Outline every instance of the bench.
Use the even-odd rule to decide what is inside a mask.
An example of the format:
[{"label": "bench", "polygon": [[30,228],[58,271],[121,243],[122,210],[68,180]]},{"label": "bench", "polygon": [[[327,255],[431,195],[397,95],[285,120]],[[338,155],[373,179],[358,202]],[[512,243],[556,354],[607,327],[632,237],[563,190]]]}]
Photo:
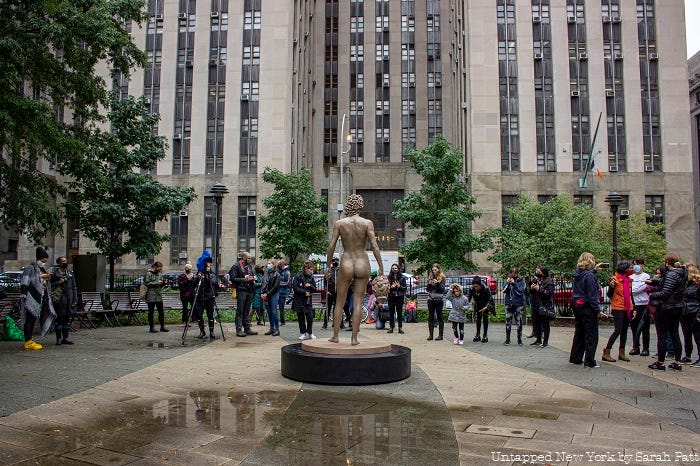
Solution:
[{"label": "bench", "polygon": [[127,316],[127,324],[132,321],[138,325],[142,325],[142,323],[138,316],[139,308],[137,304],[138,298],[138,294],[129,292],[110,292],[110,300],[115,303],[116,303],[114,307],[117,313]]},{"label": "bench", "polygon": [[[110,326],[114,327],[120,325],[116,317],[117,311],[115,307],[115,303],[112,301],[106,306],[101,293],[97,292],[82,292],[81,297],[85,304],[84,308],[86,313],[85,315],[94,328],[94,324],[89,318],[89,314],[93,314],[103,320]],[[81,326],[83,323],[81,320]]]},{"label": "bench", "polygon": [[179,293],[169,293],[163,292],[163,306],[165,310],[182,310],[182,304]]},{"label": "bench", "polygon": [[236,310],[236,300],[231,298],[231,292],[221,292],[216,299],[216,305],[219,310]]},{"label": "bench", "polygon": [[8,293],[6,297],[0,301],[0,323],[4,324],[6,316],[12,316],[19,326],[20,315],[20,311],[21,295],[18,293]]}]

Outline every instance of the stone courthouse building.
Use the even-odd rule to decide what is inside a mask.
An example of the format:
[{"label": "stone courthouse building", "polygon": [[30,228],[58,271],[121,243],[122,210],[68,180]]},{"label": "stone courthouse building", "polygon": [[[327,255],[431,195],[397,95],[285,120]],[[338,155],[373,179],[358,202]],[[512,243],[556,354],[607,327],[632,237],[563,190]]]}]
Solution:
[{"label": "stone courthouse building", "polygon": [[[149,0],[150,21],[141,27],[130,25],[134,41],[148,51],[148,65],[127,79],[116,78],[113,85],[126,94],[147,96],[161,118],[158,132],[169,140],[168,156],[157,164],[156,177],[166,184],[193,186],[199,196],[186,210],[155,226],[173,236],[156,258],[123,257],[123,269],[143,268],[149,261],[160,259],[167,269],[177,269],[214,244],[215,208],[209,189],[220,182],[230,190],[223,200],[221,263],[231,265],[240,249],[257,254],[256,219],[271,188],[260,179],[265,166],[288,172],[307,166],[320,195],[325,196],[331,223],[338,218],[337,205],[352,191],[365,196],[367,214],[375,223],[381,250],[394,250],[415,235],[391,215],[393,201],[420,187],[420,181],[403,157],[410,147],[424,147],[441,134],[464,154],[464,175],[483,215],[474,225],[474,233],[501,223],[504,209],[521,194],[543,199],[563,192],[606,213],[605,197],[614,190],[623,196],[622,214],[646,210],[654,221],[665,222],[669,247],[687,260],[695,259],[697,228],[694,210],[688,91],[683,0],[623,0],[299,0]],[[67,225],[65,235],[45,241],[57,254],[96,252],[89,241],[72,225]],[[33,259],[33,248],[22,237],[10,235],[3,238],[6,259]],[[592,152],[602,179],[591,173],[585,187],[580,182],[600,117],[600,125]],[[487,271],[494,267],[481,255],[473,258]]]}]

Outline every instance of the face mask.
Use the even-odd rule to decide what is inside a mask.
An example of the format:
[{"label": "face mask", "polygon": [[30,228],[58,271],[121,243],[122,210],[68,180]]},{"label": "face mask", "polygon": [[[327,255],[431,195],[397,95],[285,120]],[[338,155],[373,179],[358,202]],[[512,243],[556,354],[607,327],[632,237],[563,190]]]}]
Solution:
[{"label": "face mask", "polygon": [[633,268],[634,273],[639,274],[641,272],[642,268],[640,265],[634,265]]},{"label": "face mask", "polygon": [[536,273],[535,275],[536,277],[541,278],[543,277],[543,275],[540,271],[540,273]]},{"label": "face mask", "polygon": [[68,268],[68,264],[66,263],[63,263],[59,264],[59,266],[61,269],[66,270]]},{"label": "face mask", "polygon": [[250,258],[246,260],[246,263],[249,265],[253,263],[253,262],[252,258]]},{"label": "face mask", "polygon": [[273,268],[272,264],[267,264],[267,269],[270,270]]},{"label": "face mask", "polygon": [[334,268],[338,267],[339,263],[337,262],[333,262],[332,264],[332,268],[333,266]]},{"label": "face mask", "polygon": [[437,274],[438,273],[438,269],[437,268],[433,268],[432,271],[433,274]]}]

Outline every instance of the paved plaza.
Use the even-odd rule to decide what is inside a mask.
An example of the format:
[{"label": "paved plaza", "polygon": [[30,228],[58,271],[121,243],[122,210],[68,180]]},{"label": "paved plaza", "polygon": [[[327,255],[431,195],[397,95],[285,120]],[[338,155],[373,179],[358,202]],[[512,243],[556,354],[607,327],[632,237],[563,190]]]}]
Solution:
[{"label": "paved plaza", "polygon": [[[390,334],[363,324],[359,339],[385,340],[412,348],[412,376],[403,381],[384,385],[353,387],[325,386],[291,381],[280,375],[280,347],[299,341],[295,321],[281,327],[282,338],[261,335],[236,338],[231,324],[224,324],[227,341],[202,342],[190,331],[188,346],[180,346],[181,326],[170,326],[171,333],[148,334],[147,327],[102,328],[75,332],[73,346],[54,346],[52,337],[43,339],[44,351],[22,351],[18,342],[0,342],[0,464],[63,465],[148,465],[152,464],[229,465],[352,465],[611,464],[700,464],[700,369],[685,366],[683,372],[651,372],[646,366],[653,360],[637,356],[630,362],[603,363],[601,368],[589,369],[567,363],[572,328],[554,327],[548,348],[503,344],[504,324],[491,324],[488,344],[471,343],[473,324],[467,324],[465,346],[453,346],[451,328],[444,341],[426,341],[427,324],[405,324],[406,334]],[[601,327],[601,348],[612,329]],[[318,338],[331,336],[316,324]]]}]

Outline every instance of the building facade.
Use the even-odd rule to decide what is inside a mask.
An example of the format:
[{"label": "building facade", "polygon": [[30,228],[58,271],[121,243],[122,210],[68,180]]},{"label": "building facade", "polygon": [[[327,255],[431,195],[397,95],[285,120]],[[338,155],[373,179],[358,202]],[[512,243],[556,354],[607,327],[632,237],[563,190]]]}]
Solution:
[{"label": "building facade", "polygon": [[[700,52],[696,52],[688,61],[688,76],[690,103],[691,151],[694,194],[695,219],[696,223],[700,218]],[[697,224],[695,252],[696,251],[695,263],[700,263],[700,224]]]},{"label": "building facade", "polygon": [[[381,249],[393,250],[416,235],[391,216],[393,201],[419,188],[421,182],[405,160],[407,151],[443,136],[464,153],[464,173],[483,215],[474,225],[474,233],[501,224],[504,209],[521,194],[542,199],[565,192],[603,212],[609,210],[603,199],[614,190],[623,196],[622,212],[647,210],[651,220],[665,222],[669,247],[685,258],[696,256],[698,232],[692,191],[694,184],[686,74],[683,1],[623,0],[216,0],[149,0],[149,23],[132,31],[134,40],[148,51],[148,66],[126,80],[115,76],[114,85],[127,94],[147,96],[161,116],[159,132],[170,140],[169,156],[158,164],[155,176],[165,183],[194,186],[199,196],[189,208],[156,227],[170,232],[172,240],[156,258],[175,269],[214,245],[214,209],[209,187],[222,182],[230,191],[223,200],[222,264],[231,264],[241,249],[256,253],[256,216],[271,188],[259,179],[265,166],[287,171],[308,166],[319,193],[327,199],[330,223],[339,217],[337,206],[353,191],[366,198],[366,214],[374,220]],[[91,245],[68,225],[64,238],[55,239],[55,249],[93,252]],[[591,153],[603,179],[590,175],[585,186],[580,182]],[[122,268],[138,268],[155,258],[123,258]],[[485,272],[495,268],[481,255],[474,259]],[[34,249],[18,245],[27,254]]]}]

